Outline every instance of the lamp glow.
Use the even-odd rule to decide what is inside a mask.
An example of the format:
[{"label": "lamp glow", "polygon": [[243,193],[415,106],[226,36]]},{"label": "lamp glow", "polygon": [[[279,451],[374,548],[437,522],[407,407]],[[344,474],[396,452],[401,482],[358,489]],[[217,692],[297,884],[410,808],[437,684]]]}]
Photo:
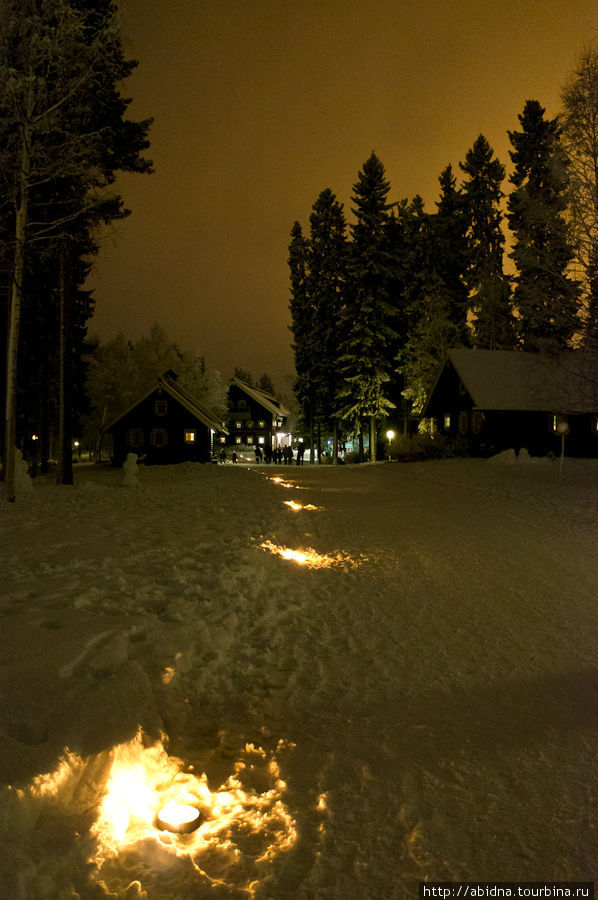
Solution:
[{"label": "lamp glow", "polygon": [[386,431],[386,435],[389,445],[388,459],[391,460],[391,456],[392,440],[394,439],[395,435],[395,434],[394,430],[390,429]]},{"label": "lamp glow", "polygon": [[201,815],[200,811],[191,805],[174,802],[170,802],[163,807],[156,816],[156,824],[159,829],[181,834],[186,833],[190,833],[198,827],[201,819]]}]

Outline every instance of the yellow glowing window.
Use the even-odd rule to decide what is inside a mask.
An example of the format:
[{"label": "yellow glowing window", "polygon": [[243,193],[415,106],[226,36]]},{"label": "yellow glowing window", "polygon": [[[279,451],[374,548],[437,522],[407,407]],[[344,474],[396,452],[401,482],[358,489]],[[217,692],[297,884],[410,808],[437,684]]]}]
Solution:
[{"label": "yellow glowing window", "polygon": [[226,437],[224,436],[220,436],[219,440],[221,444],[225,444],[226,442]]},{"label": "yellow glowing window", "polygon": [[448,413],[444,415],[444,429],[446,430],[450,430],[451,426],[451,415]]},{"label": "yellow glowing window", "polygon": [[235,439],[235,443],[237,444],[241,444],[242,442],[242,440],[240,436],[237,436]]},{"label": "yellow glowing window", "polygon": [[235,427],[239,429],[242,428],[242,422],[240,421],[236,421],[235,423]]},{"label": "yellow glowing window", "polygon": [[185,443],[195,443],[197,439],[197,431],[189,429],[185,429],[184,436]]},{"label": "yellow glowing window", "polygon": [[259,420],[258,425],[259,428],[264,428],[266,423],[265,424],[265,420]]},{"label": "yellow glowing window", "polygon": [[254,436],[252,435],[248,435],[247,438],[247,444],[253,444],[254,442]]}]

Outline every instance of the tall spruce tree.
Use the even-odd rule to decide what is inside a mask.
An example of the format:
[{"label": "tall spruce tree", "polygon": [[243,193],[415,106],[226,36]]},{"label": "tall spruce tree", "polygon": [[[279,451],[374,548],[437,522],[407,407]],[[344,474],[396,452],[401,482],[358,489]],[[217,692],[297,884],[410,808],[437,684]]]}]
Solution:
[{"label": "tall spruce tree", "polygon": [[498,159],[493,157],[493,151],[485,136],[479,135],[460,167],[467,177],[462,186],[467,221],[468,265],[467,281],[474,326],[474,347],[481,349],[511,349],[514,343],[513,324],[510,296],[509,282],[503,271],[503,248],[505,240],[501,225],[502,215],[500,204],[504,195],[501,188],[505,175],[505,169]]},{"label": "tall spruce tree", "polygon": [[443,355],[452,347],[469,346],[469,329],[467,323],[468,293],[465,281],[467,261],[465,234],[466,225],[461,194],[456,187],[456,181],[450,165],[439,176],[440,192],[436,214],[425,214],[419,198],[405,210],[412,216],[410,253],[406,258],[411,271],[405,280],[409,287],[409,339],[397,358],[405,383],[403,392],[416,411],[421,410]]},{"label": "tall spruce tree", "polygon": [[516,266],[513,300],[517,311],[516,330],[520,345],[526,350],[537,350],[548,344],[556,349],[566,349],[578,327],[579,287],[568,275],[573,252],[564,215],[567,203],[567,184],[566,163],[559,144],[559,128],[556,119],[546,120],[544,109],[537,100],[528,100],[519,119],[521,131],[508,131],[513,150],[509,153],[515,168],[509,180],[515,186],[508,198],[508,221],[514,240],[511,256]]},{"label": "tall spruce tree", "polygon": [[459,346],[467,346],[471,340],[468,320],[467,256],[468,248],[466,236],[467,226],[466,211],[462,192],[456,186],[457,181],[450,163],[439,175],[440,194],[437,203],[437,211],[431,221],[434,266],[442,283],[442,292],[446,300],[446,317],[455,329],[454,339]]},{"label": "tall spruce tree", "polygon": [[569,217],[575,240],[576,277],[581,281],[583,292],[584,318],[584,344],[598,351],[598,46],[590,46],[582,52],[562,91],[563,112],[560,118],[562,133],[561,141],[567,156],[569,167]]},{"label": "tall spruce tree", "polygon": [[315,407],[318,420],[318,461],[321,459],[320,427],[322,423],[331,428],[333,435],[333,465],[338,461],[338,425],[336,400],[341,378],[338,349],[340,330],[340,320],[346,277],[347,253],[346,225],[343,207],[330,189],[324,189],[314,203],[310,218],[309,265],[309,290],[312,304],[313,316],[310,338],[314,349],[312,375],[314,387]]},{"label": "tall spruce tree", "polygon": [[390,188],[382,162],[373,152],[358,174],[353,196],[355,223],[351,226],[352,240],[349,256],[348,273],[349,284],[343,314],[343,350],[341,360],[341,369],[345,383],[340,395],[340,412],[356,432],[360,432],[364,418],[369,421],[370,462],[376,460],[377,423],[395,405],[389,398],[389,387],[393,370],[392,345],[396,335],[391,323],[395,311],[390,303],[389,288],[395,273],[395,263],[389,241],[388,225],[390,205],[387,200]]},{"label": "tall spruce tree", "polygon": [[309,287],[309,242],[305,237],[300,223],[296,221],[292,227],[288,261],[290,272],[290,301],[291,325],[289,326],[294,338],[293,347],[296,372],[297,376],[294,387],[295,394],[301,408],[304,421],[309,429],[310,439],[310,459],[313,463],[314,431],[314,417],[317,405],[314,377],[314,360],[316,349],[313,340],[314,317],[312,300]]}]

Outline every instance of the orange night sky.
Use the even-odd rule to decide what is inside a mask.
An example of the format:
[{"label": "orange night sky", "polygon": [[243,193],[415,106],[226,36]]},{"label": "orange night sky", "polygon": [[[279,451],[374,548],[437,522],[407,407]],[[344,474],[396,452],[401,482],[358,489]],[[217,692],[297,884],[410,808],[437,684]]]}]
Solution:
[{"label": "orange night sky", "polygon": [[433,211],[439,172],[451,161],[455,170],[480,132],[484,133],[503,163],[509,165],[507,129],[518,129],[517,117],[527,99],[538,99],[552,117],[559,111],[560,88],[584,46],[598,39],[598,5],[595,0],[341,0],[219,0],[218,4],[191,0],[120,0],[126,53],[141,63],[123,89],[132,98],[131,117],[154,116],[151,155],[157,171],[151,176],[123,176],[118,186],[132,215],[106,235],[91,280],[97,307],[89,331],[106,341],[120,331],[135,341],[157,320],[183,348],[205,354],[207,363],[229,378],[235,366],[273,375],[277,389],[290,390],[284,375],[292,373],[287,252],[291,227],[297,218],[307,231],[311,206],[321,190],[329,186],[343,203],[350,222],[350,193],[358,171],[373,149],[385,164],[393,201],[420,193]]}]

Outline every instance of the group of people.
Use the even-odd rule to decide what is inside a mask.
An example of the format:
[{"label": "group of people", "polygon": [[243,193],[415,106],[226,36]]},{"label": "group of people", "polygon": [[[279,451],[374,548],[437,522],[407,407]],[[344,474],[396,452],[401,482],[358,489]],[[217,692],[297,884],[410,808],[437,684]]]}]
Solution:
[{"label": "group of people", "polygon": [[[265,446],[263,452],[261,446],[256,446],[254,451],[256,463],[260,464],[263,462],[267,463],[292,465],[295,460],[295,455],[292,447],[288,446],[273,448]],[[305,448],[301,442],[297,447],[296,465],[303,465]],[[219,454],[219,459],[220,463],[227,463],[227,457],[226,450],[222,448]],[[231,457],[233,464],[237,464],[238,459],[236,451],[233,452]]]},{"label": "group of people", "polygon": [[[292,446],[286,446],[274,448],[265,447],[263,455],[263,459],[265,463],[283,464],[292,465],[295,460],[294,452]],[[300,442],[297,448],[296,465],[303,465],[304,455],[305,449],[303,444]],[[260,448],[256,448],[255,454],[257,463],[262,463],[262,454]]]}]

